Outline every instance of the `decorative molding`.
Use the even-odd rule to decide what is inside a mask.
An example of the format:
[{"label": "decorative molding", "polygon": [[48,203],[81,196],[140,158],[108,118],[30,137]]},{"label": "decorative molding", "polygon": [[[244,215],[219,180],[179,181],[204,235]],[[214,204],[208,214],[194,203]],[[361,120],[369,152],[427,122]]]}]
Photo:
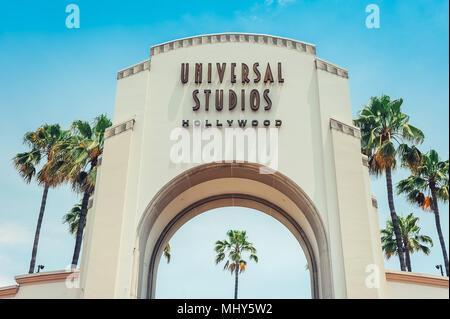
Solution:
[{"label": "decorative molding", "polygon": [[[219,34],[201,35],[179,39],[156,45],[150,48],[150,56],[152,56],[177,49],[206,44],[222,43],[233,42],[250,43],[270,45],[296,50],[300,52],[304,52],[316,56],[316,46],[308,43],[296,40],[269,35],[261,34],[239,33],[221,33]],[[315,64],[316,69],[325,71],[347,79],[349,78],[348,71],[331,63],[316,57]],[[117,74],[117,79],[119,80],[143,71],[150,69],[150,59],[121,70]]]},{"label": "decorative molding", "polygon": [[133,129],[135,121],[136,120],[132,119],[127,121],[111,127],[107,128],[104,134],[104,136],[105,140],[111,137],[119,134],[123,132],[128,130]]},{"label": "decorative molding", "polygon": [[369,167],[369,161],[367,156],[363,154],[362,157],[362,164],[367,167]]},{"label": "decorative molding", "polygon": [[19,285],[14,285],[10,286],[2,287],[0,289],[0,299],[2,298],[6,298],[15,296],[17,293],[19,289]]},{"label": "decorative molding", "polygon": [[151,56],[181,48],[205,44],[231,42],[253,43],[270,45],[288,48],[314,55],[316,55],[316,49],[315,45],[291,39],[268,35],[261,34],[239,33],[222,33],[218,34],[202,35],[179,39],[153,46],[150,49],[150,56]]},{"label": "decorative molding", "polygon": [[337,130],[349,135],[353,136],[357,138],[361,138],[360,130],[357,128],[343,123],[332,118],[330,118],[330,128],[333,129]]},{"label": "decorative molding", "polygon": [[16,276],[15,281],[20,285],[27,284],[46,283],[59,281],[63,281],[72,274],[80,270],[70,271],[60,270],[62,271],[56,271],[36,273],[24,275]]},{"label": "decorative molding", "polygon": [[130,76],[143,71],[145,70],[149,70],[150,68],[150,59],[144,61],[134,65],[122,70],[118,71],[117,75],[117,79],[119,80],[126,77]]},{"label": "decorative molding", "polygon": [[378,204],[377,200],[375,196],[373,196],[371,197],[372,205],[373,207],[378,209]]},{"label": "decorative molding", "polygon": [[315,63],[316,69],[325,71],[348,79],[349,75],[348,76],[348,71],[333,64],[319,58],[315,58]]},{"label": "decorative molding", "polygon": [[385,273],[387,281],[421,285],[428,286],[447,288],[449,288],[449,278],[447,277],[436,276],[432,275],[415,273],[399,271],[386,271]]}]

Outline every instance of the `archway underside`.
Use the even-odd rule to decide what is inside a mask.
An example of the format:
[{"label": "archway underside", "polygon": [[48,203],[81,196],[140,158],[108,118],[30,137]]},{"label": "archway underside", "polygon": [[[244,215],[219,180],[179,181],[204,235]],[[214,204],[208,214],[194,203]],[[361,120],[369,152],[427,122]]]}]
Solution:
[{"label": "archway underside", "polygon": [[328,244],[321,220],[311,201],[301,190],[298,186],[286,177],[279,173],[271,174],[259,174],[259,164],[222,163],[220,164],[205,164],[187,171],[164,186],[147,207],[139,225],[136,243],[136,253],[138,257],[135,261],[135,267],[138,271],[138,275],[133,279],[133,288],[137,298],[154,298],[157,268],[165,244],[180,227],[196,216],[214,208],[230,206],[241,206],[255,209],[267,214],[278,220],[293,234],[300,244],[307,259],[310,270],[311,286],[313,298],[332,298],[333,294]]}]

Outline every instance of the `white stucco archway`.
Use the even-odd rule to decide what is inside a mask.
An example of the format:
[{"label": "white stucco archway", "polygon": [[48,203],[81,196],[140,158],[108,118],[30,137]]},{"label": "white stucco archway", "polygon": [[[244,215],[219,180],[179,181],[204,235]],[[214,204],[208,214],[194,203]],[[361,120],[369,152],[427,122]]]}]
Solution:
[{"label": "white stucco archway", "polygon": [[[313,296],[317,298],[382,298],[386,296],[386,281],[380,277],[380,290],[366,286],[367,265],[376,265],[380,273],[384,272],[377,213],[371,194],[366,160],[360,153],[360,131],[353,127],[347,71],[317,57],[315,46],[304,42],[267,35],[231,33],[199,36],[176,40],[151,47],[149,59],[119,71],[113,125],[105,133],[105,145],[91,210],[88,215],[81,279],[82,298],[151,298],[154,290],[155,267],[161,252],[161,246],[184,222],[210,208],[233,205],[256,207],[282,222],[300,242],[313,270]],[[248,120],[246,128],[254,131],[264,127],[249,126],[253,121],[275,123],[278,119],[283,124],[274,130],[278,131],[277,174],[260,174],[258,164],[219,163],[199,165],[202,161],[192,158],[177,165],[171,158],[173,130],[181,128],[193,134],[194,121],[200,121],[203,131],[207,125],[217,125],[223,129],[240,127],[239,120]],[[248,97],[253,90],[270,93],[272,105],[268,110],[262,103],[258,110],[250,108]],[[275,82],[261,81],[255,71],[250,82],[245,81],[245,66],[262,70],[271,64]],[[224,90],[225,108],[212,107],[215,99],[211,96],[210,109],[206,109],[206,92],[220,92]],[[230,92],[241,93],[246,92],[247,101],[236,107],[226,102],[234,101]],[[203,67],[202,82],[193,76]],[[187,83],[182,71],[183,66],[190,71]],[[196,99],[200,95],[203,107],[197,108]],[[219,159],[242,159],[234,155],[229,158],[224,156]],[[257,161],[247,156],[246,161]]]},{"label": "white stucco archway", "polygon": [[275,218],[288,228],[299,242],[307,259],[310,269],[311,286],[313,298],[333,298],[329,245],[325,230],[319,215],[313,203],[303,191],[287,177],[278,172],[271,174],[260,174],[261,165],[248,163],[211,163],[195,167],[176,177],[163,187],[148,205],[138,226],[135,255],[135,263],[136,275],[133,279],[132,289],[136,294],[136,298],[154,298],[157,269],[165,244],[176,231],[189,220],[202,213],[211,209],[226,206],[242,206],[256,209]]}]

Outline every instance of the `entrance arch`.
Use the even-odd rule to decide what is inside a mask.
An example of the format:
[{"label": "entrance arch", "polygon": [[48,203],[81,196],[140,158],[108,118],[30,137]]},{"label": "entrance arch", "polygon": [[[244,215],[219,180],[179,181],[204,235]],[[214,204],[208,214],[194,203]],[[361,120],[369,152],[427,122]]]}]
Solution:
[{"label": "entrance arch", "polygon": [[165,245],[176,231],[189,220],[202,213],[215,208],[227,206],[241,206],[256,209],[273,217],[287,227],[299,242],[307,259],[310,271],[311,285],[311,294],[313,298],[333,298],[332,276],[330,258],[330,251],[325,229],[317,209],[307,195],[289,178],[278,172],[271,174],[261,174],[262,165],[251,163],[233,163],[216,163],[204,164],[190,169],[179,175],[163,186],[147,206],[138,225],[135,249],[134,270],[136,275],[133,279],[132,290],[137,298],[154,298],[155,291],[157,268]]},{"label": "entrance arch", "polygon": [[[83,298],[148,298],[153,294],[155,268],[162,242],[166,241],[182,221],[202,211],[205,206],[222,205],[219,200],[205,201],[219,195],[228,195],[220,200],[242,205],[261,205],[266,212],[283,221],[301,243],[313,267],[313,298],[379,298],[388,297],[385,277],[380,275],[380,289],[373,289],[366,283],[368,265],[376,265],[382,275],[384,268],[376,206],[371,196],[367,160],[361,154],[359,129],[353,126],[347,71],[316,57],[314,45],[275,36],[240,33],[228,33],[196,36],[169,42],[151,47],[150,59],[119,71],[113,125],[105,133],[105,144],[98,172],[96,190],[90,202],[92,206],[87,218],[82,262],[81,289]],[[190,164],[186,157],[181,165],[175,164],[171,155],[174,150],[173,133],[180,129],[191,134],[198,123],[202,131],[211,128],[245,128],[257,135],[258,131],[269,133],[272,128],[277,133],[276,154],[270,158],[281,173],[261,174],[258,165],[247,163]],[[273,84],[271,80],[247,83],[233,78],[232,69],[247,65],[251,71],[271,64]],[[234,106],[234,95],[245,90],[247,102],[251,91],[270,90],[271,107],[261,104],[257,112],[240,100],[241,108]],[[211,107],[207,112],[205,90],[224,92],[223,110]],[[180,77],[183,65],[191,71],[187,83]],[[229,66],[222,75],[215,71],[218,62]],[[264,150],[257,137],[256,147],[259,161]],[[278,120],[281,126],[260,126],[266,120],[273,124]],[[197,110],[196,98],[199,91],[201,103]],[[190,150],[188,160],[198,161]],[[249,196],[244,203],[237,195]],[[207,75],[209,65],[212,72],[209,80]]]}]

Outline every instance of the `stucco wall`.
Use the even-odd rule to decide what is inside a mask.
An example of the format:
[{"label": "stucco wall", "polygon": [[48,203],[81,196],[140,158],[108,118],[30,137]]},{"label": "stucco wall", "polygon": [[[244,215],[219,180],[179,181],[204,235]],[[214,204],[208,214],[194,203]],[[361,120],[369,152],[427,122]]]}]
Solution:
[{"label": "stucco wall", "polygon": [[[88,221],[86,236],[87,243],[82,262],[84,269],[82,283],[86,297],[111,297],[128,298],[134,295],[131,288],[135,279],[136,237],[137,228],[146,208],[157,193],[173,178],[202,163],[174,164],[170,158],[170,150],[175,142],[169,139],[172,129],[182,126],[182,120],[189,120],[191,124],[187,130],[192,132],[193,120],[198,119],[211,122],[242,119],[264,121],[282,120],[283,124],[278,131],[278,171],[291,179],[312,201],[324,225],[331,248],[333,296],[339,299],[353,296],[373,298],[382,296],[382,292],[366,289],[364,279],[367,264],[380,264],[381,258],[372,247],[377,239],[372,233],[370,193],[361,159],[358,137],[343,132],[331,133],[330,117],[350,127],[352,122],[347,75],[345,71],[316,57],[314,45],[268,36],[232,34],[198,37],[169,43],[153,48],[150,60],[119,72],[113,124],[135,119],[132,130],[106,138],[100,182],[95,193],[93,215]],[[251,89],[258,89],[261,95],[264,89],[270,89],[272,108],[266,112],[262,97],[259,111],[251,111],[248,98]],[[193,111],[192,91],[211,89],[210,110]],[[262,78],[269,62],[273,73],[275,84],[253,83],[252,64],[259,62]],[[240,109],[240,96],[236,109],[227,110],[229,88],[239,94],[241,89],[247,90],[246,111]],[[224,110],[216,111],[214,105],[215,89],[224,89]],[[240,73],[241,62],[250,66],[250,83],[242,85]],[[187,84],[180,83],[181,63],[190,63],[190,77]],[[204,79],[201,84],[194,83],[194,65],[202,62]],[[227,63],[223,84],[219,83],[215,63]],[[351,216],[359,217],[358,223],[365,231],[356,231],[352,236]],[[230,82],[230,63],[236,63],[237,83]],[[207,63],[213,64],[212,83],[205,81]],[[282,63],[284,83],[277,83],[277,63]],[[359,197],[356,205],[351,196],[343,196],[344,192]],[[353,241],[357,233],[360,241]]]},{"label": "stucco wall", "polygon": [[51,271],[15,276],[16,286],[0,287],[0,299],[76,299],[80,298],[79,271],[68,271],[63,270],[59,271]]},{"label": "stucco wall", "polygon": [[55,282],[34,284],[22,285],[19,289],[17,294],[10,299],[74,299],[78,299],[80,293],[79,288],[67,288],[64,281],[60,282]]},{"label": "stucco wall", "polygon": [[417,284],[394,282],[389,282],[388,280],[387,285],[389,296],[389,298],[396,299],[449,299],[449,289],[444,287],[426,286]]},{"label": "stucco wall", "polygon": [[446,277],[424,274],[389,270],[385,273],[387,281],[388,294],[388,298],[399,299],[449,299],[449,278]]}]

